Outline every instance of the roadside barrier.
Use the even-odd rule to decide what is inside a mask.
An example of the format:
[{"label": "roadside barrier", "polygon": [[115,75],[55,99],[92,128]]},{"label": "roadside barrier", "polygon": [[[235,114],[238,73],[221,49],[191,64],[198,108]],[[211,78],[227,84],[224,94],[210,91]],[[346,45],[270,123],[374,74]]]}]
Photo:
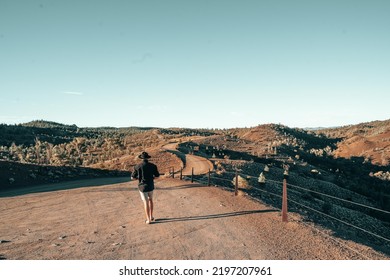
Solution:
[{"label": "roadside barrier", "polygon": [[[251,189],[255,189],[257,191],[263,192],[281,199],[282,201],[281,213],[282,218],[282,222],[288,222],[288,202],[292,203],[300,207],[324,216],[325,217],[341,223],[375,237],[390,244],[390,238],[385,237],[353,224],[342,220],[329,214],[327,214],[313,208],[291,199],[288,199],[287,193],[288,189],[294,192],[296,191],[292,189],[296,189],[309,192],[342,202],[376,211],[390,216],[390,212],[385,210],[340,198],[327,194],[306,188],[288,183],[287,181],[288,177],[288,173],[284,172],[283,177],[284,177],[282,181],[278,181],[266,179],[266,182],[270,182],[282,186],[282,196],[268,191],[256,186],[251,185]],[[239,187],[238,178],[241,176],[247,179],[258,179],[257,177],[243,173],[235,172],[224,172],[225,174],[229,174],[233,176],[233,178],[229,179],[211,176],[217,172],[208,170],[205,178],[195,178],[194,173],[194,168],[192,168],[191,178],[180,175],[180,179],[190,179],[193,184],[194,181],[203,184],[207,184],[207,186],[215,185],[231,191],[231,188],[227,188],[217,182],[228,182],[233,185],[234,196],[237,196]],[[259,185],[261,183],[259,179]]]}]

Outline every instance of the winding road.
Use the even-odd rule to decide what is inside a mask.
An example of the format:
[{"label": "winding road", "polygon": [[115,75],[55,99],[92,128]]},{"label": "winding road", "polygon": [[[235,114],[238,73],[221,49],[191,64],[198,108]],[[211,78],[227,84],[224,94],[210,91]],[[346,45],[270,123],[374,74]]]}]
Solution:
[{"label": "winding road", "polygon": [[194,175],[199,175],[206,174],[210,171],[209,170],[213,171],[213,165],[210,161],[203,157],[197,156],[195,155],[185,154],[177,150],[177,147],[178,143],[170,143],[162,147],[167,151],[176,154],[178,157],[182,159],[184,167],[182,172],[184,176],[190,176],[192,173],[192,167],[194,170]]}]

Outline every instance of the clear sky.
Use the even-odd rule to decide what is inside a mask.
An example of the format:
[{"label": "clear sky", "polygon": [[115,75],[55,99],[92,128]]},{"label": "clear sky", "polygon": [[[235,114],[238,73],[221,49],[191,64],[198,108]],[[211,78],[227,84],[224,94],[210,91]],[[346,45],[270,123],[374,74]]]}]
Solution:
[{"label": "clear sky", "polygon": [[0,0],[0,123],[14,124],[41,119],[86,127],[107,126],[121,127],[128,126],[215,128],[248,127],[266,123],[279,123],[293,127],[337,126],[390,118],[390,1],[369,0],[333,1],[245,0],[229,1],[205,0],[149,1],[145,0],[71,1]]}]

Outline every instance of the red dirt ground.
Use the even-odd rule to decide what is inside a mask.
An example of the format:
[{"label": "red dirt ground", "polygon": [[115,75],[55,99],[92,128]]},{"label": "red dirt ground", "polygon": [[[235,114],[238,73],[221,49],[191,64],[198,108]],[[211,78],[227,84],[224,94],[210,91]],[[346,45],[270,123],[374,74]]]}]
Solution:
[{"label": "red dirt ground", "polygon": [[161,259],[198,260],[209,259],[213,260],[268,259],[298,260],[311,259],[334,260],[357,259],[390,259],[368,247],[334,237],[324,230],[315,226],[304,223],[298,215],[289,215],[289,223],[282,223],[280,211],[264,205],[244,195],[234,196],[232,192],[216,187],[209,187],[178,180],[161,178],[156,180],[155,215],[156,223],[148,225],[144,223],[143,207],[135,182],[124,178],[120,181],[116,178],[81,181],[36,187],[35,191],[47,191],[30,194],[23,194],[23,190],[0,198],[0,211],[2,215],[2,221],[0,225],[0,240],[5,241],[0,244],[0,258],[5,259],[47,260],[52,259],[78,259],[82,260],[97,259],[140,259],[157,260]]}]

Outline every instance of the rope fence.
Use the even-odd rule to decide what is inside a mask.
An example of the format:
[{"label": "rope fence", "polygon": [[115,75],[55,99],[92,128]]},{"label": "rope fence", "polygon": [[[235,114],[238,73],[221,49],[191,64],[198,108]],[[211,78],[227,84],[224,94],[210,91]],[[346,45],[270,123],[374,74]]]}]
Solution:
[{"label": "rope fence", "polygon": [[[282,221],[287,223],[287,202],[290,202],[300,207],[324,216],[325,217],[341,223],[375,237],[390,244],[390,238],[385,237],[348,222],[342,220],[338,218],[322,212],[313,208],[291,199],[287,199],[287,187],[292,187],[291,191],[296,192],[300,190],[313,193],[345,203],[376,211],[385,214],[390,214],[390,212],[385,210],[355,202],[306,188],[292,184],[287,183],[288,175],[284,174],[284,178],[283,181],[279,181],[268,179],[265,181],[278,185],[282,185],[282,195],[277,194],[263,189],[257,186],[250,185],[250,188],[275,197],[282,200]],[[195,177],[193,168],[191,176],[182,176],[182,167],[180,171],[180,180],[191,180],[191,182],[196,182],[210,186],[211,186],[213,180],[213,185],[232,191],[232,189],[217,183],[218,182],[228,182],[234,186],[235,195],[238,195],[238,175],[246,179],[258,179],[258,177],[239,172],[224,172],[224,174],[232,175],[232,179],[223,178],[215,176],[211,176],[212,173],[217,174],[213,171],[210,171],[201,178]],[[174,170],[172,169],[171,177],[174,178]]]},{"label": "rope fence", "polygon": [[[295,185],[287,183],[287,185],[292,187],[300,189],[306,191],[318,194],[318,195],[322,195],[333,199],[351,204],[358,206],[364,207],[368,209],[374,210],[380,212],[388,214],[390,214],[390,211],[388,211],[370,206],[369,206],[359,203],[347,200],[330,195],[316,191],[309,189],[305,188]],[[282,184],[282,181],[277,181],[269,179],[267,179],[267,181],[279,184]],[[241,173],[241,175],[245,176],[248,178],[253,178],[257,179],[257,177]],[[233,172],[228,172],[231,173]]]}]

